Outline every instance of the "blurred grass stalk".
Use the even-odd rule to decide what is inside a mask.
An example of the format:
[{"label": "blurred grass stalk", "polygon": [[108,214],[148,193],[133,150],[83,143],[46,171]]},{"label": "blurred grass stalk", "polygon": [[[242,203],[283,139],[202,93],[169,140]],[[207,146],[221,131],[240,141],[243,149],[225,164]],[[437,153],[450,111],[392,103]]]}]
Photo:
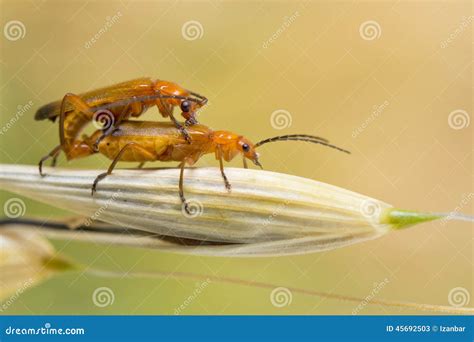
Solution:
[{"label": "blurred grass stalk", "polygon": [[11,295],[10,299],[0,305],[0,313],[9,307],[21,293],[50,276],[57,273],[75,268],[75,265],[61,256],[57,255],[53,246],[43,237],[40,234],[28,231],[4,228],[0,230],[0,301]]},{"label": "blurred grass stalk", "polygon": [[[75,262],[57,253],[49,242],[39,233],[20,229],[3,227],[0,231],[0,245],[2,253],[0,255],[0,299],[0,313],[6,311],[18,298],[24,292],[48,277],[67,271],[75,271],[101,277],[134,278],[147,278],[174,279],[212,282],[272,290],[282,286],[281,285],[263,282],[242,280],[243,279],[200,274],[185,272],[165,272],[161,271],[143,272],[129,272],[125,273],[112,270],[95,269]],[[453,314],[474,314],[474,308],[454,307],[429,304],[423,304],[374,298],[369,299],[337,294],[332,292],[317,291],[287,286],[286,289],[292,293],[313,297],[317,297],[354,303],[359,306],[361,302],[367,305],[380,305],[386,307],[392,307]]]}]

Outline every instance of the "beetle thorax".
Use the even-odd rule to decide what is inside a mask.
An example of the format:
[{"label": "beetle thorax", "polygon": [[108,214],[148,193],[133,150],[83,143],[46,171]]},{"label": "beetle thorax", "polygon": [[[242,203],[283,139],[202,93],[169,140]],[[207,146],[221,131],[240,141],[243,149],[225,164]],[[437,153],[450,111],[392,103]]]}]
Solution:
[{"label": "beetle thorax", "polygon": [[237,143],[240,136],[239,136],[234,133],[227,131],[215,131],[213,135],[213,141],[215,146],[216,152],[216,157],[220,152],[225,161],[229,161],[233,159],[239,152],[237,148]]}]

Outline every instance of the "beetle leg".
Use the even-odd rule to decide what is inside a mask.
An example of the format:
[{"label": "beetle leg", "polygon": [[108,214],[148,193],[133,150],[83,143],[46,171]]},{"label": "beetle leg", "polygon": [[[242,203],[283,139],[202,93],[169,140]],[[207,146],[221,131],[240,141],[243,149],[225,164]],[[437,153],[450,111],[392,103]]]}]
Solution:
[{"label": "beetle leg", "polygon": [[163,109],[168,117],[170,117],[171,120],[184,137],[186,141],[187,141],[189,145],[191,143],[191,139],[186,129],[178,121],[174,116],[172,110],[164,103],[162,98],[159,99],[159,100]]},{"label": "beetle leg", "polygon": [[56,161],[57,156],[61,150],[62,149],[62,145],[58,145],[48,154],[42,158],[41,159],[38,165],[39,167],[39,172],[42,177],[44,176],[42,169],[43,163],[48,159],[52,157],[54,162],[55,159]]},{"label": "beetle leg", "polygon": [[179,165],[180,169],[179,174],[179,198],[181,199],[181,203],[182,209],[183,207],[186,212],[186,214],[191,215],[189,216],[194,217],[192,212],[189,208],[188,202],[187,202],[185,197],[184,196],[184,191],[183,187],[184,179],[184,168],[186,165],[186,160],[183,160]]},{"label": "beetle leg", "polygon": [[67,93],[64,97],[61,104],[59,120],[59,128],[60,144],[66,154],[67,152],[66,148],[69,142],[66,142],[65,131],[66,102],[72,103],[76,111],[77,110],[84,113],[92,118],[94,113],[89,105],[78,96],[71,93]]},{"label": "beetle leg", "polygon": [[186,212],[188,215],[192,215],[192,213],[189,208],[188,204],[185,198],[184,193],[183,186],[184,170],[186,163],[186,161],[184,161],[179,164],[180,169],[179,188],[179,196]]},{"label": "beetle leg", "polygon": [[191,138],[188,133],[185,127],[179,123],[173,115],[173,114],[170,113],[169,117],[175,125],[176,127],[181,133],[184,137],[188,144],[189,144],[192,142]]},{"label": "beetle leg", "polygon": [[52,167],[56,167],[57,163],[58,155],[59,157],[59,151],[57,154],[52,157],[52,160],[50,166]]},{"label": "beetle leg", "polygon": [[218,156],[220,167],[220,171],[224,181],[226,189],[230,192],[231,190],[231,185],[224,171],[224,167],[222,155],[222,151],[219,145],[218,150]]},{"label": "beetle leg", "polygon": [[[95,142],[92,146],[93,150],[98,153],[99,148],[100,147],[98,147],[101,141],[108,136],[111,135],[124,119],[128,116],[129,112],[129,106],[126,106],[119,115],[115,123],[114,121],[110,126],[105,128],[102,134]],[[99,111],[95,112],[98,113]],[[110,113],[109,111],[106,112]]]},{"label": "beetle leg", "polygon": [[185,123],[185,127],[188,127],[193,125],[198,124],[198,123],[197,119],[196,119],[193,114],[193,116],[186,120]]},{"label": "beetle leg", "polygon": [[248,169],[248,166],[247,161],[245,156],[243,156],[243,165],[245,169]]},{"label": "beetle leg", "polygon": [[163,100],[168,99],[172,99],[176,98],[172,95],[164,95],[160,92],[159,92],[155,95],[156,103],[156,104],[159,110],[163,117],[168,117],[170,113],[171,111],[172,113],[172,106],[168,103]]},{"label": "beetle leg", "polygon": [[93,183],[91,191],[92,197],[96,191],[97,186],[98,182],[106,177],[111,174],[114,169],[124,153],[127,149],[132,148],[136,149],[139,154],[146,160],[151,160],[155,159],[155,156],[147,150],[134,142],[130,142],[125,145],[119,152],[114,159],[110,165],[107,171],[97,176]]}]

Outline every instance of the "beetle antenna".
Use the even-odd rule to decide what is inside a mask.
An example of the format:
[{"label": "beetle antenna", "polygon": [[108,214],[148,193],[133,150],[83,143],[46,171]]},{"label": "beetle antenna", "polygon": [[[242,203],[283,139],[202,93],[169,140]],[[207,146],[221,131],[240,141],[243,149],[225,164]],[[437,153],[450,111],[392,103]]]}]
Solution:
[{"label": "beetle antenna", "polygon": [[319,137],[310,135],[300,134],[294,134],[288,135],[278,136],[266,139],[259,142],[255,144],[255,147],[258,147],[264,144],[272,142],[281,141],[303,141],[312,143],[319,144],[338,150],[342,152],[350,154],[349,151],[334,145],[330,144],[326,139]]}]

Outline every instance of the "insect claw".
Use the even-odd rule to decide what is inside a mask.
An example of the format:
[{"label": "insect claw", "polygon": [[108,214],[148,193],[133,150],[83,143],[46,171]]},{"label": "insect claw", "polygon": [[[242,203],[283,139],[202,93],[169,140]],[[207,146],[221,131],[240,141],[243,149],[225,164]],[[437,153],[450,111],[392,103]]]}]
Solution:
[{"label": "insect claw", "polygon": [[45,175],[42,170],[42,168],[43,160],[40,161],[38,167],[39,165],[39,173],[41,177],[44,177]]},{"label": "insect claw", "polygon": [[94,195],[97,190],[96,188],[99,181],[104,178],[104,174],[100,174],[102,175],[97,176],[93,183],[91,191],[91,196],[95,196]]},{"label": "insect claw", "polygon": [[192,215],[192,214],[191,210],[190,210],[187,202],[185,201],[183,202],[185,211],[188,215]]},{"label": "insect claw", "polygon": [[199,122],[194,118],[196,117],[191,117],[185,121],[185,126],[191,126],[196,124]]}]

